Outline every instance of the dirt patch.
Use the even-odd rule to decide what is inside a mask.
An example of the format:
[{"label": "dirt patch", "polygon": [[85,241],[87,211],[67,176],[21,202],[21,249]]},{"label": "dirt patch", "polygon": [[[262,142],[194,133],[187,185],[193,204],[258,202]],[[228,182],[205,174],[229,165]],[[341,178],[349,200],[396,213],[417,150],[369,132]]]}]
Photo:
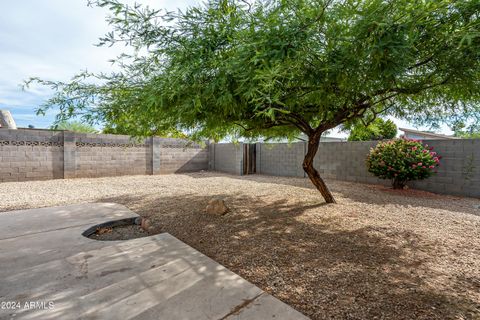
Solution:
[{"label": "dirt patch", "polygon": [[137,225],[126,225],[124,226],[108,227],[104,227],[98,228],[96,232],[89,236],[89,238],[102,241],[126,240],[144,237],[149,236],[149,233]]},{"label": "dirt patch", "polygon": [[[285,178],[256,175],[240,177],[214,173],[196,173],[194,174],[157,176],[136,176],[90,179],[62,180],[0,184],[0,210],[8,210],[94,201],[115,202],[123,204],[144,217],[149,218],[153,226],[171,234],[225,266],[313,319],[480,319],[480,218],[479,199],[440,196],[406,196],[377,189],[368,185],[335,181],[326,181],[339,204],[326,205],[307,179]],[[209,215],[203,211],[212,198],[223,198],[230,211],[224,216]]]}]

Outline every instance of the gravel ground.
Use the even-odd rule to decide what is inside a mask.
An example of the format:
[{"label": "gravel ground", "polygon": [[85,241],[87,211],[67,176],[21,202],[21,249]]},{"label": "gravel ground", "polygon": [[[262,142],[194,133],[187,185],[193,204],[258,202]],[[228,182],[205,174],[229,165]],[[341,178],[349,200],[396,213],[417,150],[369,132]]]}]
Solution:
[{"label": "gravel ground", "polygon": [[[150,220],[159,232],[168,232],[219,262],[263,289],[314,319],[480,319],[480,218],[479,199],[443,196],[412,190],[396,192],[384,187],[335,181],[327,181],[338,201],[337,205],[326,205],[307,179],[270,177],[259,175],[240,177],[214,173],[197,173],[193,174],[159,176],[137,176],[91,179],[59,180],[0,184],[0,211],[97,201],[121,203]],[[209,215],[203,211],[211,197],[223,198],[230,210],[225,216]]]},{"label": "gravel ground", "polygon": [[125,226],[119,226],[108,228],[99,228],[96,232],[92,234],[89,238],[97,240],[105,241],[126,240],[144,237],[149,236],[149,233],[144,230],[138,225],[127,225]]}]

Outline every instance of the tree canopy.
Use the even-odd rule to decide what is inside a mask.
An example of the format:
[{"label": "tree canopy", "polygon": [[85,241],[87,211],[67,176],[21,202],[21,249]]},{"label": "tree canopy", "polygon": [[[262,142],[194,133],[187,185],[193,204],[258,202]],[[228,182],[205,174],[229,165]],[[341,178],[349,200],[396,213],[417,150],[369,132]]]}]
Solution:
[{"label": "tree canopy", "polygon": [[108,8],[111,14],[107,19],[113,30],[100,40],[99,45],[125,44],[136,49],[134,54],[123,54],[115,61],[121,70],[107,74],[80,73],[67,83],[31,78],[54,89],[56,93],[39,111],[55,105],[60,109],[59,119],[78,116],[90,121],[106,122],[120,125],[133,135],[159,134],[174,129],[187,133],[192,139],[212,138],[217,140],[230,135],[249,137],[263,136],[290,137],[303,132],[310,138],[303,168],[328,203],[335,201],[312,164],[322,133],[339,125],[360,118],[370,120],[379,115],[389,114],[401,118],[434,124],[456,117],[467,118],[479,112],[478,103],[480,99],[480,2],[476,0],[389,0],[272,0],[268,1],[212,0],[184,11],[168,12],[138,5],[128,6],[114,0],[95,0],[90,4]]},{"label": "tree canopy", "polygon": [[397,127],[393,121],[389,120],[384,120],[381,118],[375,118],[372,122],[368,123],[364,123],[360,121],[344,127],[344,130],[349,132],[348,141],[362,141],[379,140],[390,139],[394,138],[397,134]]}]

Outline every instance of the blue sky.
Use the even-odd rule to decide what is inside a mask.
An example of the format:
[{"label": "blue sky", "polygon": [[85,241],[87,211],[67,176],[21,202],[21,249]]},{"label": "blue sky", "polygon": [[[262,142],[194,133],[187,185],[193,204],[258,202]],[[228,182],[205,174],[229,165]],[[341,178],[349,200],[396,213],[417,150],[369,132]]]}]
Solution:
[{"label": "blue sky", "polygon": [[[35,115],[35,109],[52,94],[49,90],[39,87],[32,88],[23,92],[19,84],[30,77],[35,76],[50,80],[67,80],[78,71],[87,69],[91,71],[109,71],[112,67],[108,60],[115,57],[125,49],[124,47],[101,48],[94,46],[98,38],[104,35],[109,29],[104,17],[109,13],[107,9],[87,7],[87,0],[22,0],[20,1],[2,1],[0,16],[0,109],[10,109],[18,126],[25,127],[31,124],[38,128],[42,128],[50,126],[54,119],[55,111],[53,110],[44,117]],[[196,1],[166,1],[144,0],[139,2],[158,8],[166,8],[174,11],[177,7],[184,8]]]},{"label": "blue sky", "polygon": [[[25,127],[31,124],[38,128],[49,127],[54,119],[55,111],[51,110],[46,116],[35,116],[35,109],[52,94],[42,87],[31,88],[23,92],[19,84],[30,77],[35,76],[50,80],[67,80],[78,71],[87,69],[94,72],[103,71],[107,72],[113,68],[108,60],[121,53],[124,47],[103,48],[94,46],[98,38],[104,35],[109,29],[108,25],[105,21],[105,17],[109,12],[105,9],[87,7],[87,0],[22,0],[18,1],[3,1],[0,16],[0,109],[10,109],[18,126]],[[178,8],[183,9],[190,5],[196,4],[196,0],[137,0],[137,2],[149,5],[156,8],[165,8],[171,10]],[[416,128],[410,124],[393,118],[398,127]],[[443,127],[441,133],[450,134],[449,128]],[[335,131],[332,135],[343,136]],[[129,0],[123,1],[133,3]]]}]

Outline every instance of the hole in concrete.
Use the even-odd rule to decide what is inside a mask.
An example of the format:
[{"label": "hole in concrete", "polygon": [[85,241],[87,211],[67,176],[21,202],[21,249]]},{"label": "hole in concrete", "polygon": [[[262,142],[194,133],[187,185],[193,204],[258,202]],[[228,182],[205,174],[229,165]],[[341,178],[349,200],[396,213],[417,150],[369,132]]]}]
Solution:
[{"label": "hole in concrete", "polygon": [[91,239],[104,241],[125,240],[139,238],[151,235],[140,226],[141,222],[141,217],[135,218],[130,218],[113,221],[111,221],[93,226],[88,229],[82,233],[82,235]]}]

